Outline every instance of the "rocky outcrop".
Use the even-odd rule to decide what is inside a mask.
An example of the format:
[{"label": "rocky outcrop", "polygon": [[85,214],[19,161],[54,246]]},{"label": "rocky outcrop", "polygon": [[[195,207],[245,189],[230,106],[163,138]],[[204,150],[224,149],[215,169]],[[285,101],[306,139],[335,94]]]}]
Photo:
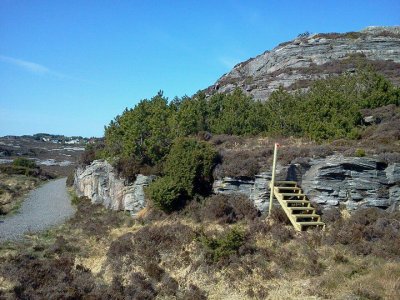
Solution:
[{"label": "rocky outcrop", "polygon": [[376,207],[387,208],[391,206],[397,206],[400,202],[399,192],[400,184],[400,164],[396,163],[388,166],[384,163],[368,158],[345,158],[341,156],[335,156],[322,160],[311,161],[311,168],[304,175],[302,179],[302,187],[311,200],[324,206],[331,206],[344,205],[347,209],[352,210],[362,207]]},{"label": "rocky outcrop", "polygon": [[[389,165],[371,158],[363,158],[336,156],[332,156],[324,159],[303,159],[301,164],[294,163],[289,166],[277,170],[278,179],[296,180],[300,184],[311,201],[320,205],[324,209],[340,205],[352,210],[364,207],[374,207],[398,209],[400,202],[400,164],[396,163]],[[214,193],[231,194],[242,194],[247,196],[259,210],[266,211],[269,205],[269,193],[268,184],[271,177],[271,172],[265,172],[258,175],[253,179],[245,179],[226,177],[215,181],[213,187]]]},{"label": "rocky outcrop", "polygon": [[[238,64],[228,73],[224,75],[212,86],[207,89],[208,94],[219,92],[224,93],[233,91],[237,87],[258,100],[266,100],[274,90],[281,86],[289,90],[308,86],[312,80],[323,78],[331,74],[338,74],[344,71],[354,71],[354,56],[356,56],[376,64],[377,70],[381,66],[383,72],[396,83],[400,83],[400,73],[385,73],[389,69],[400,69],[400,26],[393,27],[369,27],[359,32],[352,32],[341,34],[336,33],[303,35],[289,42],[283,43],[272,50]],[[391,64],[390,68],[386,64]]]},{"label": "rocky outcrop", "polygon": [[[364,207],[373,207],[398,209],[400,204],[400,163],[387,164],[372,158],[366,158],[335,156],[331,156],[323,159],[300,159],[287,166],[277,166],[277,180],[294,180],[299,183],[310,200],[325,209],[341,205],[349,210],[353,210]],[[123,179],[117,177],[112,166],[105,161],[97,160],[85,168],[78,168],[75,173],[74,187],[79,196],[85,196],[91,199],[92,203],[101,204],[108,208],[116,210],[126,210],[134,214],[146,206],[144,188],[156,177],[150,176],[138,175],[135,182],[129,184]],[[226,177],[214,180],[213,192],[217,194],[239,194],[247,196],[254,204],[256,208],[263,212],[268,210],[270,193],[268,187],[272,172],[262,172],[253,179]]]},{"label": "rocky outcrop", "polygon": [[129,184],[123,179],[118,177],[113,168],[108,162],[100,160],[92,161],[92,164],[84,168],[80,167],[75,170],[74,186],[78,196],[86,196],[95,204],[101,204],[108,208],[115,210],[126,210],[134,214],[141,209],[145,207],[146,203],[144,193],[144,189],[154,178],[154,176],[150,176],[138,175],[134,183]]}]

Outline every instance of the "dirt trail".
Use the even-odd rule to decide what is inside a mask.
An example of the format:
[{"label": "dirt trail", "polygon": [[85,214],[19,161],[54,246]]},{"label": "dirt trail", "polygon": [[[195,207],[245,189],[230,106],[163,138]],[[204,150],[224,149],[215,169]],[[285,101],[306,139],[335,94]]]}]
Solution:
[{"label": "dirt trail", "polygon": [[27,233],[40,231],[48,228],[52,226],[63,222],[75,212],[74,208],[71,204],[70,198],[66,189],[66,178],[62,178],[50,182],[36,189],[29,194],[23,203],[18,213],[2,220],[0,220],[0,242],[8,240],[14,240],[22,238]]}]

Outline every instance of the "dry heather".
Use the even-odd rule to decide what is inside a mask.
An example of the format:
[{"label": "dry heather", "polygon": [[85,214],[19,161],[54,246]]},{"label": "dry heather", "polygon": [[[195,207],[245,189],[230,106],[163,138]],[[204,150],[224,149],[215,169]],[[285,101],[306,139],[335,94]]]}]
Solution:
[{"label": "dry heather", "polygon": [[108,211],[98,206],[90,205],[87,199],[80,199],[77,214],[65,225],[40,235],[32,235],[24,242],[2,244],[0,250],[0,298],[41,299],[82,299],[311,299],[395,299],[400,297],[400,213],[391,214],[375,209],[361,211],[345,219],[339,211],[333,211],[323,217],[328,224],[326,232],[316,231],[297,233],[288,224],[285,216],[277,207],[268,222],[242,197],[213,196],[203,200],[195,201],[179,212],[167,215],[153,209],[147,209],[137,221],[122,212]]},{"label": "dry heather", "polygon": [[39,185],[41,181],[37,178],[29,176],[13,174],[13,175],[4,174],[0,172],[0,215],[4,215],[17,210],[22,199],[22,196]]},{"label": "dry heather", "polygon": [[388,163],[400,162],[400,108],[393,105],[389,105],[375,109],[366,109],[362,111],[362,116],[374,116],[377,123],[370,125],[365,125],[359,128],[360,135],[359,139],[353,140],[344,139],[320,144],[307,140],[303,139],[276,137],[242,137],[226,135],[217,135],[212,137],[210,141],[216,148],[219,151],[221,163],[214,171],[214,176],[218,178],[226,176],[233,177],[253,178],[256,174],[269,169],[272,163],[273,149],[274,142],[278,142],[282,146],[279,151],[279,164],[286,165],[296,159],[311,157],[316,158],[323,158],[333,154],[338,153],[348,156],[377,156],[377,158]]}]

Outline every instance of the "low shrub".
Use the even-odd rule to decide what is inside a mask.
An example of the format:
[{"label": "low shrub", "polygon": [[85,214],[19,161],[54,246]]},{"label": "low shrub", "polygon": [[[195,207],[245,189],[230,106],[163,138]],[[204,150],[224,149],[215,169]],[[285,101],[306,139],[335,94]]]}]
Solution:
[{"label": "low shrub", "polygon": [[22,175],[35,177],[39,177],[41,173],[41,169],[39,168],[30,168],[21,166],[7,165],[0,165],[0,171],[5,174],[10,175]]},{"label": "low shrub", "polygon": [[193,284],[189,284],[189,287],[186,289],[182,298],[184,300],[206,300],[207,298],[207,297],[204,291],[203,292],[200,288]]},{"label": "low shrub", "polygon": [[244,150],[240,151],[234,150],[227,150],[223,149],[220,151],[221,159],[221,164],[216,167],[215,172],[215,177],[224,177],[226,176],[231,177],[254,178],[256,174],[258,174],[260,170],[260,166],[267,161],[270,156],[270,154],[267,150],[263,149],[259,150]]},{"label": "low shrub", "polygon": [[37,167],[36,163],[32,160],[26,158],[20,157],[13,160],[13,166],[20,167],[30,168],[32,169]]},{"label": "low shrub", "polygon": [[104,150],[105,146],[104,141],[100,140],[93,144],[87,144],[85,151],[81,154],[79,159],[79,163],[83,165],[89,165],[95,160],[99,159],[104,158]]},{"label": "low shrub", "polygon": [[260,216],[260,213],[249,200],[247,197],[238,195],[214,195],[204,200],[204,204],[201,208],[197,208],[200,212],[202,221],[205,220],[217,221],[221,224],[228,223],[234,223],[242,219],[253,220],[259,216]]},{"label": "low shrub", "polygon": [[108,210],[100,204],[92,204],[90,199],[84,197],[80,197],[75,200],[76,204],[76,212],[72,218],[67,222],[71,228],[77,228],[81,230],[85,234],[90,236],[94,236],[98,238],[104,237],[109,231],[113,228],[119,227],[125,223],[130,217],[121,212],[116,211]]},{"label": "low shrub", "polygon": [[124,293],[125,299],[154,299],[158,294],[155,287],[153,286],[151,282],[147,280],[143,274],[137,272],[133,272],[130,276],[128,283],[124,288]]},{"label": "low shrub", "polygon": [[287,216],[283,209],[280,207],[273,207],[269,216],[270,219],[275,223],[281,224],[283,225],[287,225],[291,224],[290,221]]},{"label": "low shrub", "polygon": [[278,241],[282,243],[285,243],[293,239],[295,235],[295,233],[292,227],[288,227],[284,226],[281,224],[272,224],[270,228],[270,234],[273,240]]},{"label": "low shrub", "polygon": [[341,220],[342,216],[341,215],[340,209],[337,207],[333,207],[323,211],[321,218],[322,218],[322,221],[328,224],[332,224]]},{"label": "low shrub", "polygon": [[175,181],[172,177],[164,177],[156,180],[148,187],[147,192],[154,205],[158,208],[165,212],[171,212],[179,209],[183,207],[188,197],[184,188],[180,186],[180,183]]},{"label": "low shrub", "polygon": [[206,256],[210,262],[217,262],[222,259],[227,258],[231,255],[239,253],[239,248],[244,244],[245,240],[245,233],[237,228],[235,227],[229,231],[221,236],[215,238],[206,236],[208,235],[201,233],[198,238],[198,239],[205,248],[207,252],[206,251]]},{"label": "low shrub", "polygon": [[75,173],[74,171],[73,171],[69,173],[67,177],[66,184],[67,187],[72,187],[74,185]]},{"label": "low shrub", "polygon": [[373,254],[379,257],[388,258],[400,256],[400,213],[394,213],[390,214],[377,208],[367,208],[355,212],[349,219],[340,219],[330,226],[328,231],[323,240],[327,245],[333,245],[338,243],[344,245],[357,255],[366,255]]},{"label": "low shrub", "polygon": [[356,148],[355,155],[357,157],[364,157],[366,154],[365,150],[360,148],[358,148],[357,150]]},{"label": "low shrub", "polygon": [[[183,248],[191,242],[195,237],[194,232],[187,226],[177,223],[178,224],[159,226],[149,225],[142,228],[134,233],[128,233],[121,236],[112,242],[109,248],[107,255],[108,261],[116,272],[120,272],[123,265],[128,266],[131,262],[140,265],[148,272],[150,276],[154,276],[161,270],[157,270],[162,255],[179,255]],[[183,259],[178,262],[182,264],[186,262]]]}]

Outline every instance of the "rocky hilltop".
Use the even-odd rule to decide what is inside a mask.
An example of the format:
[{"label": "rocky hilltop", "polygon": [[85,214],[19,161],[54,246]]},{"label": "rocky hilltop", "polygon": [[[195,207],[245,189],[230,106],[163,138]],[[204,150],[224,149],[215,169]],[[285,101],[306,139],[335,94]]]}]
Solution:
[{"label": "rocky hilltop", "polygon": [[230,92],[237,88],[259,100],[266,100],[270,94],[281,86],[288,90],[294,90],[308,87],[313,80],[324,78],[330,75],[338,74],[348,71],[352,72],[359,61],[371,63],[379,71],[396,84],[400,84],[400,26],[392,27],[368,27],[358,32],[338,33],[301,34],[294,40],[280,44],[272,50],[238,64],[228,73],[224,75],[213,85],[205,90],[208,95],[218,92],[223,93]]}]

